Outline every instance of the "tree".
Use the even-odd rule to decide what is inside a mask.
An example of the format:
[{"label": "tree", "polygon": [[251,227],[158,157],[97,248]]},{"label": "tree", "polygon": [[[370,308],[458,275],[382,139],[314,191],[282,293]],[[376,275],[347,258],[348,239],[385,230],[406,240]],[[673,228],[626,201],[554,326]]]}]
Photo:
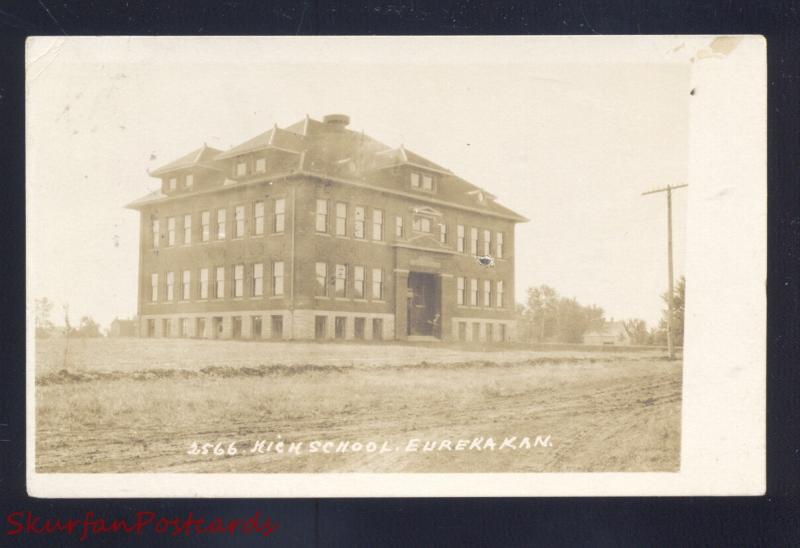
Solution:
[{"label": "tree", "polygon": [[529,288],[528,291],[527,307],[525,312],[525,316],[530,328],[532,339],[536,340],[540,342],[546,340],[554,331],[555,323],[557,315],[558,294],[556,290],[546,285]]},{"label": "tree", "polygon": [[650,334],[648,331],[647,326],[645,321],[641,319],[631,319],[623,321],[623,325],[625,330],[632,344],[637,345],[645,345],[650,344]]},{"label": "tree", "polygon": [[46,297],[35,300],[35,333],[36,337],[46,338],[51,336],[54,327],[50,319],[50,317],[54,304]]},{"label": "tree", "polygon": [[74,336],[82,338],[88,338],[101,337],[100,329],[100,325],[88,316],[83,316],[80,321],[79,327],[73,332]]},{"label": "tree", "polygon": [[[684,332],[685,304],[685,277],[681,276],[673,292],[673,343],[677,346],[683,346]],[[664,344],[666,344],[666,334],[668,326],[669,304],[669,293],[665,292],[661,297],[666,306],[662,314],[663,316],[659,325],[660,330],[664,332]]]},{"label": "tree", "polygon": [[604,313],[603,309],[594,305],[588,306],[581,305],[575,298],[560,297],[556,290],[546,285],[529,288],[527,292],[527,303],[521,307],[520,314],[522,329],[521,336],[528,340],[540,342],[551,341],[567,343],[581,343],[585,332],[603,327],[604,321]]}]

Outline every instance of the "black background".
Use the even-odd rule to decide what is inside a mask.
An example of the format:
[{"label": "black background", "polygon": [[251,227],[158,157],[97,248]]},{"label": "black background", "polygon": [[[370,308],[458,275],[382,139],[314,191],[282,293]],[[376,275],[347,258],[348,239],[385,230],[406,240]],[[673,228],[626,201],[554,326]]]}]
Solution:
[{"label": "black background", "polygon": [[[0,4],[0,169],[3,196],[0,200],[1,275],[0,384],[0,545],[67,545],[67,537],[8,537],[7,513],[28,510],[43,516],[81,519],[88,509],[107,519],[127,518],[139,510],[180,516],[192,511],[198,517],[245,517],[257,510],[281,524],[278,532],[262,542],[246,536],[170,538],[155,535],[95,537],[84,544],[128,545],[136,541],[146,545],[405,546],[457,545],[536,546],[781,546],[800,545],[800,508],[798,504],[800,447],[799,307],[800,195],[798,107],[800,103],[800,4],[796,2],[618,1],[598,3],[559,2],[510,4],[495,2],[366,2],[353,4],[298,1],[286,4],[235,1],[147,2],[27,0]],[[120,35],[509,34],[764,34],[767,38],[769,70],[768,109],[769,138],[768,413],[768,490],[766,496],[741,498],[383,499],[268,500],[218,499],[49,500],[28,498],[25,489],[25,345],[24,40],[29,35]]]}]

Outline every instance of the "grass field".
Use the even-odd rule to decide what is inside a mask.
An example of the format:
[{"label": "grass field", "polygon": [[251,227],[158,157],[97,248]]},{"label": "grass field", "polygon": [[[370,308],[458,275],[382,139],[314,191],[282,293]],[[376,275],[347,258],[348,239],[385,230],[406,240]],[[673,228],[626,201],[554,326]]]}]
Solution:
[{"label": "grass field", "polygon": [[[36,357],[36,467],[39,472],[347,472],[676,471],[680,463],[681,362],[665,360],[660,353],[634,353],[516,350],[501,352],[401,345],[312,344],[220,341],[111,339],[37,340]],[[491,450],[484,444],[490,436],[498,445],[514,435],[517,449]],[[315,440],[319,449],[349,442],[346,452],[309,452]],[[296,452],[277,452],[277,441],[300,443]],[[476,441],[483,449],[455,450],[458,440]],[[226,452],[233,441],[236,455],[216,455],[211,447]],[[537,435],[540,442],[529,449],[519,442],[528,436],[533,444]],[[194,442],[199,450],[207,443],[207,454],[189,454]],[[369,441],[386,451],[366,452]],[[435,450],[423,451],[425,441],[436,442]],[[363,450],[353,451],[356,442],[364,445]]]}]

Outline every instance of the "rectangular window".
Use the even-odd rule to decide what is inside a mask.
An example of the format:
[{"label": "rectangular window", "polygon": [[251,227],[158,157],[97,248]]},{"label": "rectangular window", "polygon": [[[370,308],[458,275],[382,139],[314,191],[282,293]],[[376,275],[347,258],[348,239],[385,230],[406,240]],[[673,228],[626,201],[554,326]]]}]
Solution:
[{"label": "rectangular window", "polygon": [[264,232],[264,201],[255,201],[253,207],[254,229],[254,235],[262,235]]},{"label": "rectangular window", "polygon": [[169,181],[169,190],[171,191],[175,191],[177,188],[177,178],[170,178]]},{"label": "rectangular window", "polygon": [[354,211],[355,221],[354,230],[354,234],[355,238],[361,239],[365,239],[365,208],[361,206],[357,206]]},{"label": "rectangular window", "polygon": [[448,240],[447,225],[443,223],[442,222],[439,226],[439,239],[440,243],[445,244],[446,244]]},{"label": "rectangular window", "polygon": [[157,302],[158,298],[158,273],[151,273],[151,302]]},{"label": "rectangular window", "polygon": [[184,233],[183,240],[184,245],[191,244],[192,234],[192,214],[184,215],[183,224]]},{"label": "rectangular window", "polygon": [[422,189],[429,192],[433,190],[433,186],[432,177],[431,177],[427,175],[423,175],[422,180]]},{"label": "rectangular window", "polygon": [[379,268],[374,268],[372,271],[372,298],[376,300],[383,300],[383,270]]},{"label": "rectangular window", "polygon": [[478,306],[478,291],[479,293],[478,284],[478,279],[470,279],[470,306]]},{"label": "rectangular window", "polygon": [[457,305],[465,305],[465,290],[466,292],[465,283],[465,277],[457,277]]},{"label": "rectangular window", "polygon": [[373,209],[373,222],[372,239],[378,241],[383,239],[383,211],[378,209]]},{"label": "rectangular window", "polygon": [[191,296],[191,275],[189,270],[184,270],[182,273],[182,300],[190,300]]},{"label": "rectangular window", "polygon": [[504,232],[496,232],[496,258],[503,258],[504,250]]},{"label": "rectangular window", "polygon": [[189,331],[189,319],[187,318],[181,318],[180,321],[180,327],[179,336],[183,338],[188,337]]},{"label": "rectangular window", "polygon": [[473,256],[478,254],[478,229],[473,226],[470,230],[470,252]]},{"label": "rectangular window", "polygon": [[202,231],[201,236],[201,241],[208,242],[210,237],[210,211],[203,211],[201,214],[201,227]]},{"label": "rectangular window", "polygon": [[224,240],[226,237],[226,209],[218,209],[217,212],[217,240]]},{"label": "rectangular window", "polygon": [[346,335],[346,317],[335,317],[334,328],[335,326],[334,334],[336,339],[344,339]]},{"label": "rectangular window", "polygon": [[420,175],[417,173],[411,173],[411,187],[417,190],[420,186]]},{"label": "rectangular window", "polygon": [[174,272],[170,271],[171,272],[167,272],[166,279],[166,301],[170,301],[174,300]]},{"label": "rectangular window", "polygon": [[152,249],[159,249],[160,239],[160,224],[158,219],[152,221],[151,227],[152,237]]},{"label": "rectangular window", "polygon": [[280,296],[284,294],[284,263],[281,261],[277,261],[273,263],[273,284],[272,282],[273,295]]},{"label": "rectangular window", "polygon": [[336,217],[335,234],[338,236],[346,236],[347,210],[347,204],[340,202],[336,203]]},{"label": "rectangular window", "polygon": [[225,267],[217,267],[215,275],[215,298],[224,298],[225,274]]},{"label": "rectangular window", "polygon": [[491,255],[491,230],[484,230],[483,235],[484,244],[483,255],[487,256]]},{"label": "rectangular window", "polygon": [[430,233],[432,224],[430,219],[425,217],[414,217],[412,224],[412,230],[419,232]]},{"label": "rectangular window", "polygon": [[262,336],[262,316],[258,315],[253,315],[255,316],[251,316],[251,337],[255,339],[260,339]]},{"label": "rectangular window", "polygon": [[235,230],[234,237],[239,238],[243,237],[245,233],[245,210],[244,206],[236,206],[234,212],[235,226]]},{"label": "rectangular window", "polygon": [[151,338],[156,336],[155,335],[155,320],[153,319],[148,319],[147,322],[147,337]]},{"label": "rectangular window", "polygon": [[465,229],[464,225],[459,224],[457,227],[457,252],[465,252]]},{"label": "rectangular window", "polygon": [[396,237],[401,238],[404,236],[404,220],[402,216],[397,216],[396,219]]},{"label": "rectangular window", "polygon": [[484,306],[492,306],[492,294],[491,287],[492,289],[492,284],[490,280],[484,280]]},{"label": "rectangular window", "polygon": [[175,245],[176,237],[176,221],[175,217],[169,217],[168,220],[168,243],[167,245],[171,247]]},{"label": "rectangular window", "polygon": [[472,325],[472,340],[476,342],[480,341],[480,323],[478,322],[473,322]]},{"label": "rectangular window", "polygon": [[489,323],[487,323],[485,327],[485,338],[487,342],[493,342],[494,338],[493,333],[493,324]]},{"label": "rectangular window", "polygon": [[496,307],[504,307],[504,281],[497,281],[496,294]]},{"label": "rectangular window", "polygon": [[238,264],[234,266],[234,276],[233,293],[233,297],[242,297],[244,290],[244,264]]},{"label": "rectangular window", "polygon": [[458,340],[461,341],[466,341],[466,329],[467,325],[466,322],[461,321],[463,322],[458,322]]},{"label": "rectangular window", "polygon": [[200,299],[208,299],[209,279],[209,268],[201,268],[200,271]]},{"label": "rectangular window", "polygon": [[358,299],[363,299],[365,296],[365,268],[362,266],[354,266],[354,297]]},{"label": "rectangular window", "polygon": [[273,229],[274,233],[283,233],[285,229],[285,199],[279,198],[275,200],[275,211]]},{"label": "rectangular window", "polygon": [[327,316],[315,316],[315,339],[321,340],[327,338]]},{"label": "rectangular window", "polygon": [[238,176],[242,176],[246,175],[247,169],[247,165],[245,161],[241,161],[236,164],[236,175]]},{"label": "rectangular window", "polygon": [[257,263],[253,265],[252,296],[258,297],[263,296],[263,263]]},{"label": "rectangular window", "polygon": [[499,325],[500,335],[499,339],[502,343],[507,341],[507,331],[506,324],[502,323],[500,324]]},{"label": "rectangular window", "polygon": [[283,339],[283,315],[271,315],[271,339]]},{"label": "rectangular window", "polygon": [[383,318],[372,318],[372,340],[383,340]]},{"label": "rectangular window", "polygon": [[193,174],[187,174],[185,177],[185,186],[187,189],[193,187],[194,179],[194,178]]},{"label": "rectangular window", "polygon": [[347,269],[346,265],[342,264],[337,264],[335,267],[335,297],[346,297]]},{"label": "rectangular window", "polygon": [[321,262],[317,262],[315,265],[315,279],[316,277],[315,295],[320,296],[327,296],[327,288],[328,284],[327,275],[327,263]]},{"label": "rectangular window", "polygon": [[355,317],[354,320],[354,331],[353,335],[355,339],[363,340],[365,337],[365,330],[366,318],[362,317]]},{"label": "rectangular window", "polygon": [[264,158],[257,158],[255,164],[255,171],[258,173],[262,173],[266,171],[266,159]]},{"label": "rectangular window", "polygon": [[327,200],[321,199],[316,199],[316,222],[315,224],[317,232],[323,233],[327,232],[328,214],[328,204]]}]

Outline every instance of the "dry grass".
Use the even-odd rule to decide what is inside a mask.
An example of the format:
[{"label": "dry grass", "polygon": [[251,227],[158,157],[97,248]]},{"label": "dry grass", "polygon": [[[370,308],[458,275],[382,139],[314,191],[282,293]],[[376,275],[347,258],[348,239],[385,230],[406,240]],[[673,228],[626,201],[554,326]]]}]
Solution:
[{"label": "dry grass", "polygon": [[[73,340],[63,362],[64,341],[42,341],[37,350],[37,469],[42,472],[226,471],[251,472],[413,471],[417,472],[512,471],[613,471],[676,470],[679,462],[681,365],[648,353],[629,355],[514,351],[498,353],[391,345],[375,346],[207,341]],[[301,454],[241,454],[231,458],[185,454],[192,442],[231,442],[246,449],[257,440],[276,440],[279,435],[286,441],[337,440],[389,442],[391,446],[404,447],[410,438],[433,440],[482,437],[552,435],[553,446],[523,451],[472,452]]]}]

